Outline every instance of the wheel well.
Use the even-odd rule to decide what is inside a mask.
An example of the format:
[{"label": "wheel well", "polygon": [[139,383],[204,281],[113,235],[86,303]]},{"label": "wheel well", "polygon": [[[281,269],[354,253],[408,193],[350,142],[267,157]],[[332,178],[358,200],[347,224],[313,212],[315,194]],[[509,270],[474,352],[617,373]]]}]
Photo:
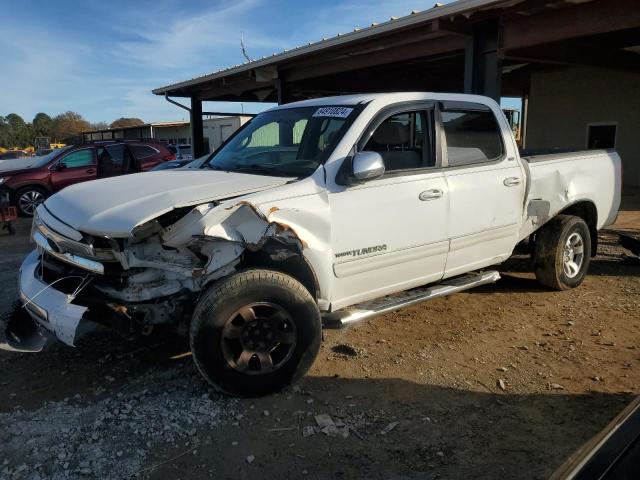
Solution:
[{"label": "wheel well", "polygon": [[34,188],[43,191],[47,196],[51,195],[51,191],[44,185],[35,183],[31,184],[27,184],[21,185],[15,188],[12,188],[11,194],[14,201],[15,202],[19,193],[24,190],[30,188]]},{"label": "wheel well", "polygon": [[245,251],[245,253],[240,268],[256,267],[272,269],[289,275],[297,280],[308,290],[316,301],[318,297],[318,283],[314,272],[304,257],[296,252],[290,252],[293,254],[283,259],[280,258],[276,259],[267,251],[269,249],[266,249],[255,252]]},{"label": "wheel well", "polygon": [[587,225],[589,229],[591,237],[591,256],[594,257],[597,253],[598,240],[597,231],[597,209],[594,203],[590,201],[583,201],[572,204],[557,214],[559,214],[576,216],[583,219]]}]

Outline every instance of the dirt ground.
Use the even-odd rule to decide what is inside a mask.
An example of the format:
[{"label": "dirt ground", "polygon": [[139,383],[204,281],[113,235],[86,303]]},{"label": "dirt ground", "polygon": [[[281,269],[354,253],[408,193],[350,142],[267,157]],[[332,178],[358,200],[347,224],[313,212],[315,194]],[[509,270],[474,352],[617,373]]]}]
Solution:
[{"label": "dirt ground", "polygon": [[[75,349],[52,343],[41,354],[0,353],[0,478],[47,478],[244,478],[249,477],[339,479],[546,478],[576,449],[606,425],[640,390],[640,261],[618,245],[618,230],[640,238],[640,206],[637,199],[627,197],[616,227],[601,234],[599,252],[582,287],[568,292],[551,292],[537,285],[525,257],[514,258],[501,267],[503,278],[499,283],[392,313],[342,331],[326,330],[321,353],[309,374],[299,384],[279,394],[252,400],[231,399],[212,392],[196,373],[184,340],[155,336],[131,344],[107,333],[90,337]],[[16,270],[28,250],[28,222],[20,222],[18,237],[0,236],[0,310],[5,310],[16,297]],[[323,432],[315,428],[325,413],[336,426]]]}]

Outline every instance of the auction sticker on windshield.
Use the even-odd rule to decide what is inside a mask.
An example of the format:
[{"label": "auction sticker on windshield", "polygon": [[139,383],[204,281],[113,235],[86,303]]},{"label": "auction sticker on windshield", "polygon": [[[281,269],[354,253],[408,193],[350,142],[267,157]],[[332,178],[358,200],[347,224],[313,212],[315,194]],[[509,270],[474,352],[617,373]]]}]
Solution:
[{"label": "auction sticker on windshield", "polygon": [[354,108],[344,107],[320,107],[313,115],[313,117],[324,117],[343,118],[347,118]]}]

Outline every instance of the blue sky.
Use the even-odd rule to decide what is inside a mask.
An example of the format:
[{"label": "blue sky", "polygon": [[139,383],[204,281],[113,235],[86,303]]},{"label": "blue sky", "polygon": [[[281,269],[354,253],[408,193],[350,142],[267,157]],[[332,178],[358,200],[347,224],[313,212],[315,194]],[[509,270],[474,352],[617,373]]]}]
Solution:
[{"label": "blue sky", "polygon": [[[39,110],[52,115],[69,110],[77,111],[90,121],[111,121],[122,116],[139,117],[146,121],[184,119],[185,112],[150,93],[153,88],[207,73],[243,62],[239,39],[243,33],[249,56],[256,58],[379,21],[432,7],[434,1],[400,0],[325,0],[318,2],[279,0],[236,0],[232,2],[215,0],[162,0],[144,1],[106,0],[62,1],[32,0],[0,0],[0,8],[4,12],[0,38],[0,57],[2,61],[0,80],[0,115],[16,112],[29,122]],[[238,111],[238,104],[205,105],[206,109]],[[259,107],[245,104],[245,111],[256,111]]]}]

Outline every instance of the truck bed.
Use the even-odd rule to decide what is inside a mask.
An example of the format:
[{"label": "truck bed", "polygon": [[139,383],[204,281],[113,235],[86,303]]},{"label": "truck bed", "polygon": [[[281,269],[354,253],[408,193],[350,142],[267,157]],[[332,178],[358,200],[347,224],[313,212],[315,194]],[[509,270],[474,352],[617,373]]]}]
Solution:
[{"label": "truck bed", "polygon": [[[614,150],[587,150],[568,152],[558,152],[557,150],[552,153],[531,155],[521,157],[528,176],[525,207],[525,219],[519,237],[524,239],[553,217],[571,205],[581,202],[590,202],[597,208],[597,230],[614,223],[620,205],[622,176],[620,156]],[[611,185],[616,185],[612,190]]]}]

